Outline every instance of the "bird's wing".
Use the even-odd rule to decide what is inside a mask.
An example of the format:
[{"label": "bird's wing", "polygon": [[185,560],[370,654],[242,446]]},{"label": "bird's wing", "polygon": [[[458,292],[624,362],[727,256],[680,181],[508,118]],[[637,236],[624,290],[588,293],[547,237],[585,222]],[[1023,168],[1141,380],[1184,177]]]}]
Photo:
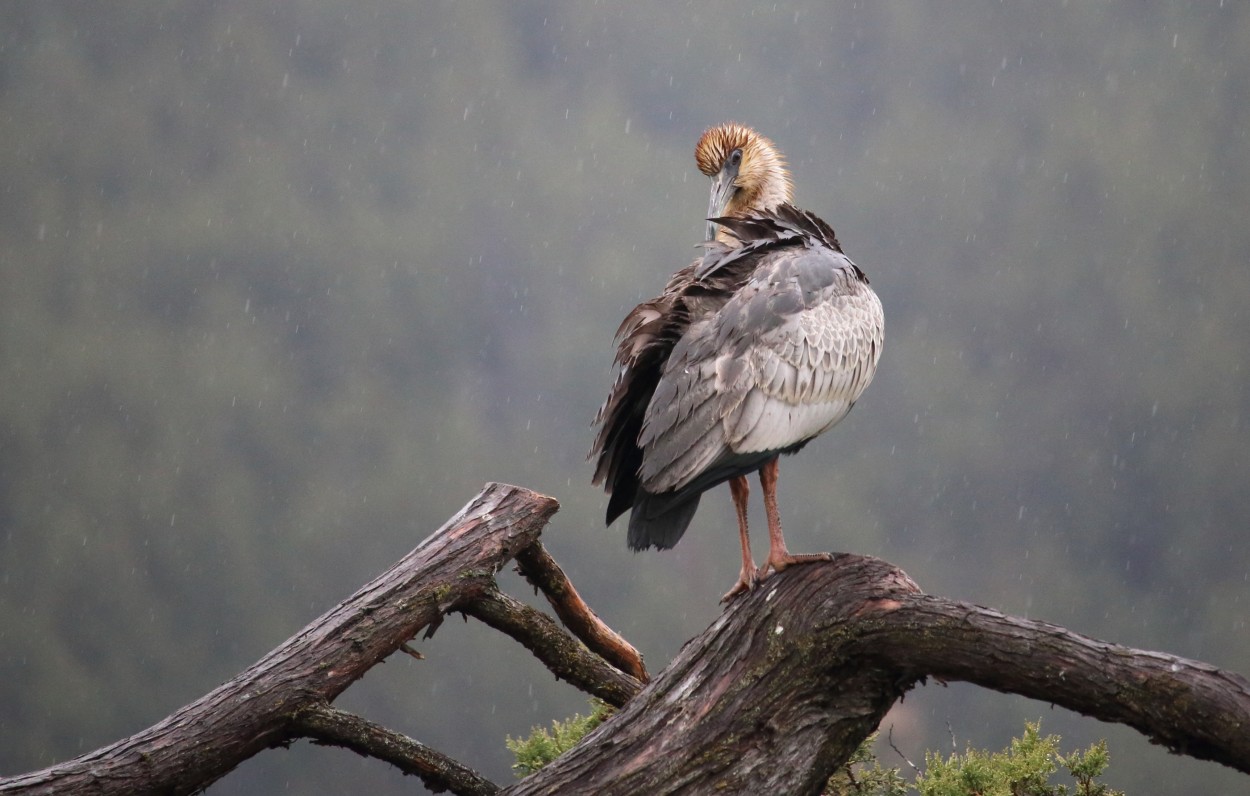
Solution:
[{"label": "bird's wing", "polygon": [[684,291],[693,283],[694,263],[676,272],[660,296],[640,304],[628,314],[618,329],[616,361],[618,373],[608,398],[598,411],[594,423],[599,429],[588,457],[596,462],[593,484],[603,484],[611,497],[608,509],[608,523],[632,506],[637,485],[637,472],[643,456],[636,443],[646,409],[669,352],[688,326],[689,312],[682,298]]},{"label": "bird's wing", "polygon": [[763,253],[752,276],[719,311],[691,325],[673,348],[646,412],[639,439],[643,455],[639,474],[642,485],[650,492],[676,491],[694,482],[722,462],[754,453],[792,450],[833,425],[847,413],[874,374],[882,343],[882,308],[859,269],[841,253],[817,240],[804,245],[785,245]]}]

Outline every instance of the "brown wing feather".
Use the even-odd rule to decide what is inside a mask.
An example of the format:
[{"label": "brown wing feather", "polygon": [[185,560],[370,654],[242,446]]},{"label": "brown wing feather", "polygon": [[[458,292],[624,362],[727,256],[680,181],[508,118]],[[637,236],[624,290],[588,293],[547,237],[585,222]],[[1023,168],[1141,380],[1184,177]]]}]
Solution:
[{"label": "brown wing feather", "polygon": [[644,454],[638,443],[644,417],[671,352],[693,323],[709,316],[725,304],[749,272],[750,263],[740,262],[721,269],[714,277],[696,280],[695,273],[702,261],[697,260],[673,275],[660,296],[642,303],[629,312],[618,329],[616,363],[619,370],[608,398],[598,411],[594,423],[600,428],[587,458],[597,461],[592,483],[603,486],[610,496],[606,519],[609,524],[633,505],[637,497],[638,477]]},{"label": "brown wing feather", "polygon": [[594,423],[600,428],[588,457],[597,461],[592,483],[603,486],[611,496],[607,514],[608,524],[633,505],[637,483],[636,473],[643,459],[636,442],[645,411],[672,346],[688,325],[688,312],[681,299],[682,291],[693,281],[693,264],[675,273],[661,295],[638,305],[626,315],[616,333],[617,347],[615,362],[618,372],[608,398],[598,411]]}]

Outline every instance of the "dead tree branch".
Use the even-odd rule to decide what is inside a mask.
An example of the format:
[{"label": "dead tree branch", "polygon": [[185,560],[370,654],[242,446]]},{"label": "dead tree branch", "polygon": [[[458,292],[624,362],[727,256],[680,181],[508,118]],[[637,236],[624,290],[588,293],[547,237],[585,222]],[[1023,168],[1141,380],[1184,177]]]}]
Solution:
[{"label": "dead tree branch", "polygon": [[1172,752],[1221,763],[1250,774],[1250,680],[1201,662],[1163,653],[1133,649],[1084,636],[1050,623],[1008,616],[987,608],[917,594],[899,603],[896,608],[881,607],[878,627],[866,629],[857,651],[866,659],[895,667],[901,676],[918,679],[928,675],[967,682],[1056,704],[1101,720],[1126,724]]},{"label": "dead tree branch", "polygon": [[617,707],[622,706],[641,690],[642,684],[635,678],[618,670],[588,650],[566,633],[548,616],[495,589],[491,589],[463,605],[462,610],[491,627],[515,639],[529,650],[560,679],[566,680],[579,689]]},{"label": "dead tree branch", "polygon": [[605,624],[583,600],[558,564],[539,542],[517,553],[517,568],[523,576],[544,593],[556,614],[570,631],[585,643],[588,648],[622,671],[643,682],[650,680],[641,655],[631,644]]},{"label": "dead tree branch", "polygon": [[350,713],[336,709],[325,703],[314,703],[294,717],[291,728],[293,734],[311,739],[315,743],[338,746],[352,750],[363,756],[376,758],[392,764],[407,774],[420,777],[426,786],[436,792],[446,789],[460,796],[491,796],[499,791],[499,787],[459,762],[415,740]]},{"label": "dead tree branch", "polygon": [[[753,793],[817,794],[832,771],[842,765],[903,693],[929,676],[972,682],[996,690],[1042,699],[1103,720],[1125,723],[1176,752],[1219,762],[1250,774],[1250,681],[1207,664],[1097,641],[1046,623],[1010,617],[981,607],[925,595],[902,571],[877,559],[838,554],[832,562],[792,567],[737,600],[648,685],[638,652],[595,617],[537,541],[556,501],[523,489],[491,484],[447,524],[392,568],[231,681],[141,733],[54,767],[0,781],[0,793],[185,793],[200,790],[258,751],[303,737],[353,748],[420,776],[432,787],[475,796],[495,792],[495,786],[466,767],[404,736],[329,707],[333,699],[371,667],[399,649],[424,628],[428,637],[449,611],[468,613],[522,642],[555,674],[623,708],[565,756],[499,794],[650,794]],[[573,635],[539,612],[499,592],[493,577],[511,559],[546,595]]]},{"label": "dead tree branch", "polygon": [[558,505],[554,499],[517,487],[491,483],[460,512],[393,567],[308,626],[240,675],[146,730],[83,756],[36,772],[0,780],[1,794],[109,794],[188,793],[201,790],[261,750],[293,740],[292,719],[313,704],[329,703],[367,671],[425,628],[429,636],[447,612],[491,589],[494,575],[522,549],[533,544]]},{"label": "dead tree branch", "polygon": [[1102,643],[1045,623],[1009,617],[984,608],[925,595],[901,571],[877,559],[839,554],[832,562],[793,567],[737,601],[623,709],[571,751],[504,794],[637,794],[763,793],[818,794],[830,773],[850,756],[900,695],[927,676],[963,680],[1005,692],[1025,694],[1106,720],[1126,723],[1178,753],[1214,760],[1250,774],[1250,680],[1178,657]]}]

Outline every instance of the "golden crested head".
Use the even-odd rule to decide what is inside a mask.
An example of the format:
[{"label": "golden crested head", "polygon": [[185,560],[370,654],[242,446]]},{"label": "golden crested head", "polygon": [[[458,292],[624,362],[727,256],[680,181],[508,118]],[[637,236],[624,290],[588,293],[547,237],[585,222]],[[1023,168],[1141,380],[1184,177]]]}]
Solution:
[{"label": "golden crested head", "polygon": [[[792,202],[792,186],[784,159],[772,141],[746,126],[735,123],[726,123],[706,130],[696,146],[695,155],[699,169],[707,176],[716,178],[724,172],[727,164],[733,166],[736,173],[732,175],[732,193],[725,208],[726,213],[771,209],[784,202]],[[736,166],[731,162],[735,157],[738,152]]]}]

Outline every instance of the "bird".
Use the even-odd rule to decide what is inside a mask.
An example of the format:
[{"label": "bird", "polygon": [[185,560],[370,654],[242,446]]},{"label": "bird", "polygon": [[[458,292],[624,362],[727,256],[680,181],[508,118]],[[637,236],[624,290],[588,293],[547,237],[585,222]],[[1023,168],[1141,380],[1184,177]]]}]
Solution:
[{"label": "bird", "polygon": [[[596,464],[592,482],[608,492],[607,525],[628,511],[628,546],[634,550],[673,548],[689,526],[704,492],[727,481],[737,516],[742,562],[737,582],[722,598],[722,603],[751,590],[768,575],[798,564],[831,559],[829,553],[791,554],[783,537],[776,494],[780,455],[792,454],[845,417],[874,377],[883,344],[883,308],[863,271],[844,254],[833,229],[820,218],[793,205],[793,187],[784,157],[773,142],[748,126],[730,122],[707,129],[694,150],[699,171],[712,178],[703,255],[675,273],[659,296],[639,304],[625,316],[616,333],[615,380],[595,418],[596,436],[588,457]],[[757,569],[750,548],[747,518],[750,474],[759,475],[769,534],[769,557]]]}]

